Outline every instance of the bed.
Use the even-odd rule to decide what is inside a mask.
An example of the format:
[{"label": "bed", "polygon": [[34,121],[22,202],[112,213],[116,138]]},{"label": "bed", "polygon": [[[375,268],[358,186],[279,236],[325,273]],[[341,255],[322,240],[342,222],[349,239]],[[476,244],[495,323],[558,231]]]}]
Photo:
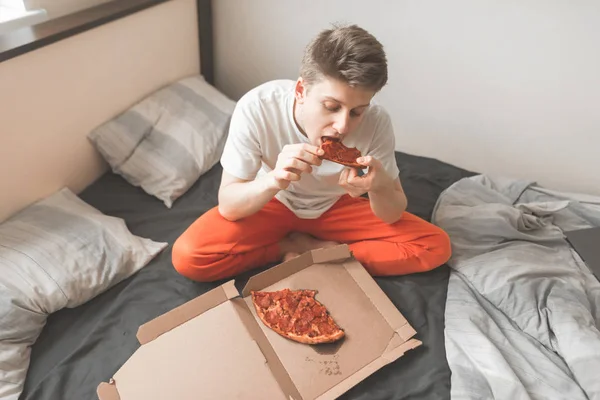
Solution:
[{"label": "bed", "polygon": [[[169,248],[135,275],[76,309],[64,309],[52,315],[33,349],[32,360],[23,395],[22,400],[79,399],[94,399],[97,384],[107,380],[131,355],[139,345],[135,336],[139,325],[215,287],[220,283],[196,283],[180,276],[172,267]],[[449,399],[450,373],[445,358],[443,333],[445,300],[449,274],[448,267],[444,266],[434,271],[421,275],[376,279],[379,285],[416,329],[423,346],[365,380],[345,395],[347,399]],[[179,234],[200,215],[216,204],[222,168],[217,164],[196,182],[190,190],[169,210],[159,201],[138,188],[132,186],[118,175],[108,172],[81,194],[82,199],[105,213],[123,218],[133,233],[172,244]],[[411,211],[425,218],[429,218],[438,195],[454,182],[472,173],[433,159],[397,153],[397,160],[408,196]],[[236,278],[236,284],[240,290],[249,276],[257,271]]]},{"label": "bed", "polygon": [[[216,205],[222,170],[217,158],[223,142],[211,139],[196,143],[207,157],[196,161],[200,168],[191,168],[184,152],[177,162],[151,167],[164,172],[163,181],[173,181],[164,192],[142,178],[134,185],[140,165],[150,165],[152,150],[133,157],[133,149],[146,139],[140,136],[131,149],[111,136],[116,130],[144,128],[135,115],[150,115],[157,110],[141,100],[156,95],[159,101],[169,101],[189,88],[204,92],[212,102],[201,117],[223,131],[227,125],[226,111],[233,105],[207,85],[213,81],[210,16],[210,2],[187,0],[149,1],[155,7],[133,10],[112,22],[72,31],[70,38],[35,49],[0,66],[0,83],[6,83],[17,94],[16,107],[35,107],[38,118],[7,114],[4,131],[16,134],[0,137],[0,150],[12,145],[15,151],[1,153],[3,177],[0,215],[0,246],[10,217],[57,192],[63,197],[50,205],[60,210],[60,201],[79,207],[96,226],[108,222],[135,246],[150,247],[151,256],[135,261],[125,277],[111,276],[113,283],[104,290],[101,286],[56,305],[38,297],[45,286],[33,289],[20,308],[31,307],[43,330],[31,340],[31,352],[19,400],[95,399],[98,383],[107,381],[138,347],[137,330],[140,325],[224,283],[194,283],[174,271],[170,250],[176,238],[198,217]],[[343,399],[363,399],[600,398],[600,382],[594,374],[600,367],[600,285],[563,237],[563,231],[600,225],[600,198],[549,191],[529,181],[490,177],[433,159],[397,151],[396,158],[411,212],[444,228],[452,238],[454,255],[448,263],[428,273],[374,279],[414,328],[423,345],[378,371],[345,393]],[[207,103],[194,101],[175,108],[188,110],[180,115],[170,109],[168,118],[159,118],[162,129],[199,116],[193,113]],[[48,75],[67,56],[87,72],[71,69],[57,82]],[[272,266],[268,265],[235,278],[239,290],[250,276]],[[74,116],[64,110],[85,101],[89,105]],[[65,94],[64,104],[57,105],[50,100],[58,90]],[[97,248],[97,258],[104,259],[107,244]],[[0,93],[0,105],[16,100]],[[124,35],[129,38],[114,46],[114,40]],[[122,167],[138,157],[137,165]],[[85,284],[97,285],[96,276]],[[169,149],[181,149],[170,141]],[[46,101],[31,102],[34,96]],[[4,349],[0,346],[0,367]],[[25,223],[36,224],[35,217]]]}]

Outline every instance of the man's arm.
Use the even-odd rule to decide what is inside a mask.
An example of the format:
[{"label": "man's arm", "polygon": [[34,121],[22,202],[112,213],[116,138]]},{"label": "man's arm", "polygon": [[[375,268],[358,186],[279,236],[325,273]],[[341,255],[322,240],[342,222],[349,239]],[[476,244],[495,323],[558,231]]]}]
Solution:
[{"label": "man's arm", "polygon": [[281,189],[276,186],[272,176],[266,175],[252,181],[243,180],[233,176],[223,170],[221,185],[218,194],[218,199],[219,203],[218,208],[221,215],[227,220],[234,221],[256,213],[276,195]]},{"label": "man's arm", "polygon": [[261,177],[251,181],[240,179],[224,171],[219,192],[219,212],[224,218],[233,221],[249,216],[257,212],[281,190],[285,190],[293,181],[300,181],[302,173],[312,173],[312,165],[320,165],[322,161],[318,156],[324,152],[316,146],[306,144],[285,145],[273,170]]},{"label": "man's arm", "polygon": [[407,199],[398,176],[399,172],[394,151],[396,145],[394,131],[390,116],[385,109],[379,108],[378,115],[372,147],[364,159],[368,161],[365,165],[369,165],[369,171],[374,179],[371,181],[372,185],[367,188],[369,196],[371,208],[375,215],[387,223],[393,223],[400,219],[407,207]]},{"label": "man's arm", "polygon": [[403,189],[399,178],[392,179],[386,171],[380,161],[370,156],[358,158],[357,162],[369,168],[367,175],[359,176],[355,168],[346,168],[340,176],[339,184],[353,197],[358,197],[368,192],[371,208],[374,214],[383,221],[390,224],[399,220],[407,207],[407,199]]},{"label": "man's arm", "polygon": [[397,177],[390,186],[369,192],[370,205],[375,215],[385,222],[390,224],[399,220],[407,207],[407,199],[400,181]]}]

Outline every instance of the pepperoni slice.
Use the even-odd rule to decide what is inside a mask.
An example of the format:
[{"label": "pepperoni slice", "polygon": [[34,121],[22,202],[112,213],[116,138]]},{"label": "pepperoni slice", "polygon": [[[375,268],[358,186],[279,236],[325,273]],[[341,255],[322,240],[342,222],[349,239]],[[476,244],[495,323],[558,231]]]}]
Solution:
[{"label": "pepperoni slice", "polygon": [[304,320],[298,319],[294,325],[295,330],[298,335],[301,335],[306,333],[311,326],[310,322]]},{"label": "pepperoni slice", "polygon": [[289,330],[291,327],[291,318],[288,316],[284,316],[280,319],[279,324],[279,328],[284,331],[289,331]]},{"label": "pepperoni slice", "polygon": [[261,297],[260,297],[257,302],[259,306],[266,309],[267,308],[272,304],[271,300],[268,295],[266,295]]},{"label": "pepperoni slice", "polygon": [[273,299],[277,301],[281,299],[284,295],[282,292],[277,292],[273,294]]},{"label": "pepperoni slice", "polygon": [[277,324],[279,321],[279,316],[275,310],[271,310],[273,311],[268,311],[265,316],[267,322],[274,324]]},{"label": "pepperoni slice", "polygon": [[314,317],[313,313],[309,310],[304,310],[300,315],[300,319],[305,320],[303,321],[311,322],[314,318]]},{"label": "pepperoni slice", "polygon": [[327,322],[323,322],[318,325],[319,332],[322,334],[330,334],[334,332],[334,327],[333,327],[329,324]]},{"label": "pepperoni slice", "polygon": [[291,315],[295,312],[299,304],[298,296],[294,296],[290,295],[282,299],[282,305],[283,309]]}]

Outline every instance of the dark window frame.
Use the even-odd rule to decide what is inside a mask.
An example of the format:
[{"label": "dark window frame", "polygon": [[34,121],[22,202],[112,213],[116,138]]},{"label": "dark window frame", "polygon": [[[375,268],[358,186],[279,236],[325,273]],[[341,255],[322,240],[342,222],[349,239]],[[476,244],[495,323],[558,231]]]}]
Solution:
[{"label": "dark window frame", "polygon": [[[22,28],[0,35],[0,63],[51,44],[102,25],[127,16],[148,8],[171,0],[115,0],[53,19],[42,23]],[[198,22],[199,30],[201,71],[207,81],[213,84],[212,47],[212,25],[211,0],[197,0]]]}]

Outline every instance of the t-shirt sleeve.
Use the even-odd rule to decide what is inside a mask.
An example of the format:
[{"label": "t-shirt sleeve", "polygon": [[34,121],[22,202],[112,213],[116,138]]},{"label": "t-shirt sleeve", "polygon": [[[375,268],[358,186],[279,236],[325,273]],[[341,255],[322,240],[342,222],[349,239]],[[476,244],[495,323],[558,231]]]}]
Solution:
[{"label": "t-shirt sleeve", "polygon": [[388,175],[394,178],[398,177],[399,171],[395,155],[395,135],[389,114],[382,108],[380,108],[377,114],[375,124],[375,131],[369,152],[368,154],[381,162]]},{"label": "t-shirt sleeve", "polygon": [[259,128],[257,124],[258,119],[256,113],[257,106],[243,96],[237,103],[231,118],[228,136],[222,153],[220,162],[224,170],[235,177],[246,180],[253,180],[256,176],[261,166],[262,153],[258,138]]}]

